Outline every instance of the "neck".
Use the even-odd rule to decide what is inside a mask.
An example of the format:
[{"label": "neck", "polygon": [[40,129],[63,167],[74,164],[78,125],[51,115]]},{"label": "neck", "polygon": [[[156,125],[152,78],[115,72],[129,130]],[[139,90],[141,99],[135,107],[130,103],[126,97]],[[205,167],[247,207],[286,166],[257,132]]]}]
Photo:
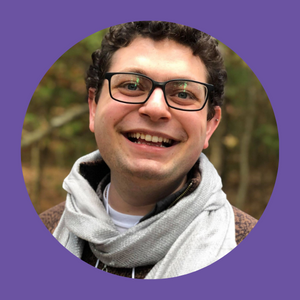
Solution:
[{"label": "neck", "polygon": [[142,180],[139,178],[133,179],[123,178],[125,177],[119,178],[118,174],[111,174],[111,183],[109,197],[109,203],[112,208],[119,212],[126,214],[143,216],[150,212],[158,201],[177,191],[183,187],[186,182],[186,176],[174,182],[167,183],[165,182],[153,180]]}]

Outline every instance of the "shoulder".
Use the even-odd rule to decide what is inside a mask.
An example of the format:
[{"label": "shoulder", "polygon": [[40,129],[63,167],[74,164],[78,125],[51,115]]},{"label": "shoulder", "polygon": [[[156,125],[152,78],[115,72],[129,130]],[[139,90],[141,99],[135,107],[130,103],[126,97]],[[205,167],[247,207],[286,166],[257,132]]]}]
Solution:
[{"label": "shoulder", "polygon": [[250,232],[254,227],[257,223],[259,221],[248,214],[233,206],[232,207],[234,212],[235,220],[235,231],[236,243],[239,244]]},{"label": "shoulder", "polygon": [[39,215],[40,218],[49,231],[53,234],[54,231],[59,222],[60,219],[65,207],[65,201],[47,210]]}]

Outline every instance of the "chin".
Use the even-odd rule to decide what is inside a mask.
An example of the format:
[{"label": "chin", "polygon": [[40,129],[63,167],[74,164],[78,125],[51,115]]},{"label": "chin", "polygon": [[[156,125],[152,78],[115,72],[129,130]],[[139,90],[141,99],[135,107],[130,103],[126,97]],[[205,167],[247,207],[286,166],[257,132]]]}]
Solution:
[{"label": "chin", "polygon": [[161,164],[154,162],[149,161],[147,162],[141,162],[138,164],[133,165],[125,167],[123,164],[123,170],[126,174],[127,176],[131,176],[137,178],[137,179],[154,180],[162,180],[166,178],[170,178],[170,174],[172,174],[172,172],[168,172],[167,170],[163,170]]}]

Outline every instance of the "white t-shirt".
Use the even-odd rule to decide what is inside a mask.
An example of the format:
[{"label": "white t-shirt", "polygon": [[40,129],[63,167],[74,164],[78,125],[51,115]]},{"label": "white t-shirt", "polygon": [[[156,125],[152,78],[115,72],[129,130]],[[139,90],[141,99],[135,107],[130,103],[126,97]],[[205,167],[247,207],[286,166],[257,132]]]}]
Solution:
[{"label": "white t-shirt", "polygon": [[130,215],[121,213],[115,210],[109,205],[108,200],[108,196],[109,194],[110,182],[105,188],[103,195],[104,197],[104,205],[109,216],[110,216],[117,228],[120,233],[124,232],[138,223],[143,216]]}]

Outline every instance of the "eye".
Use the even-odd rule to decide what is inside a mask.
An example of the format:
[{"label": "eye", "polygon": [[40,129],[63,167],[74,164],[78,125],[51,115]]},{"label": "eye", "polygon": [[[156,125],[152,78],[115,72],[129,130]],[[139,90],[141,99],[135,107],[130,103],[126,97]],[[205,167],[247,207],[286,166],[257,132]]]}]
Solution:
[{"label": "eye", "polygon": [[178,99],[178,101],[183,100],[196,100],[196,98],[194,94],[190,91],[180,89],[176,91],[172,91],[174,92],[170,95],[173,99]]},{"label": "eye", "polygon": [[192,91],[191,92],[192,88],[191,85],[186,82],[180,82],[182,81],[176,82],[178,81],[172,81],[174,82],[170,82],[167,86],[167,93],[171,96],[176,98],[179,100],[194,99],[194,97]]},{"label": "eye", "polygon": [[133,83],[125,83],[123,84],[122,85],[123,88],[133,91],[136,91],[137,87],[137,85]]},{"label": "eye", "polygon": [[119,84],[120,87],[127,90],[128,91],[135,91],[142,90],[143,88],[141,83],[140,78],[133,78],[135,79],[131,79],[125,80]]},{"label": "eye", "polygon": [[134,91],[136,91],[138,89],[138,85],[134,83],[129,83],[127,86],[128,89]]},{"label": "eye", "polygon": [[176,95],[180,98],[185,99],[188,97],[188,94],[185,92],[180,92]]}]

